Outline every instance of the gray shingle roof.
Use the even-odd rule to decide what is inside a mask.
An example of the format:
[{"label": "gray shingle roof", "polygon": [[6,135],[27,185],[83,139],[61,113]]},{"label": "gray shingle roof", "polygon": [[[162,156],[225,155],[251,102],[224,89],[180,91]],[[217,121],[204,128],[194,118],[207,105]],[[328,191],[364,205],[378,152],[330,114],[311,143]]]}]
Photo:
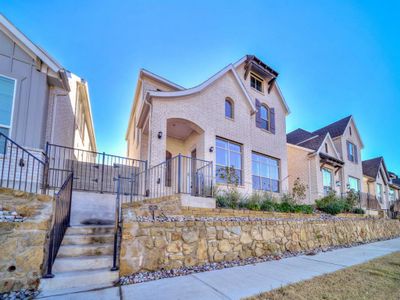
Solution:
[{"label": "gray shingle roof", "polygon": [[372,178],[376,178],[378,174],[381,163],[383,159],[383,157],[379,157],[371,159],[363,161],[362,160],[362,164],[363,174]]},{"label": "gray shingle roof", "polygon": [[299,146],[311,149],[316,151],[319,149],[327,134],[323,135],[319,135],[313,138],[297,144]]},{"label": "gray shingle roof", "polygon": [[340,120],[328,125],[313,132],[313,134],[317,134],[317,135],[329,133],[332,138],[334,138],[343,135],[348,124],[352,116],[351,115],[349,116],[344,118]]},{"label": "gray shingle roof", "polygon": [[287,142],[295,145],[301,142],[311,138],[315,136],[315,135],[310,132],[307,131],[300,128],[297,129],[287,134]]}]

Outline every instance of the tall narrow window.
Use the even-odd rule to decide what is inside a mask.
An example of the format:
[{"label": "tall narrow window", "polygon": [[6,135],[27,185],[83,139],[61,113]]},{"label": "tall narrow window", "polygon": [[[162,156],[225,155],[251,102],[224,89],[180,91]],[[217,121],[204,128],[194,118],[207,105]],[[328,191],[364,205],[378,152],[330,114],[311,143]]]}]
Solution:
[{"label": "tall narrow window", "polygon": [[329,144],[325,143],[325,153],[329,154],[328,153],[328,145]]},{"label": "tall narrow window", "polygon": [[216,181],[219,183],[242,184],[242,149],[241,145],[236,143],[219,138],[217,138],[216,143]]},{"label": "tall narrow window", "polygon": [[359,162],[358,161],[357,150],[357,147],[352,143],[348,141],[347,140],[347,144],[348,160],[355,163]]},{"label": "tall narrow window", "polygon": [[231,100],[227,98],[226,100],[225,98],[225,117],[232,119],[233,119],[233,104],[232,100]]},{"label": "tall narrow window", "polygon": [[383,194],[382,188],[382,184],[378,183],[376,185],[376,196],[378,200],[378,201],[382,203],[382,199],[383,197],[382,192]]},{"label": "tall narrow window", "polygon": [[328,195],[331,192],[332,188],[333,179],[332,177],[332,173],[330,170],[323,168],[322,171],[323,179],[323,183],[324,195]]},{"label": "tall narrow window", "polygon": [[[8,77],[0,76],[0,132],[9,137],[10,133],[12,124],[11,125],[12,119],[12,111],[15,91],[16,81]],[[0,139],[0,153],[4,152],[5,139]]]},{"label": "tall narrow window", "polygon": [[349,176],[348,181],[349,190],[353,190],[353,191],[358,193],[360,189],[360,186],[359,179],[358,179],[354,177]]},{"label": "tall narrow window", "polygon": [[269,110],[266,106],[262,105],[261,104],[260,110],[260,114],[261,128],[266,129],[264,130],[269,130],[270,126],[269,121]]},{"label": "tall narrow window", "polygon": [[258,190],[274,192],[279,192],[280,188],[279,181],[279,160],[257,153],[252,152],[252,185],[254,190]]}]

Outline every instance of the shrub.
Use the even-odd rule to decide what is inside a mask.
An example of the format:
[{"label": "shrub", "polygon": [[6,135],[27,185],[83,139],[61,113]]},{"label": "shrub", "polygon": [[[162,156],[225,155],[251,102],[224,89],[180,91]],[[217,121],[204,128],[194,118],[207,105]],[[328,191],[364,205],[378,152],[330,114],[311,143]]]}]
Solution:
[{"label": "shrub", "polygon": [[234,188],[230,188],[226,190],[220,190],[216,192],[216,201],[217,207],[226,208],[237,209],[242,200],[242,196],[238,190]]},{"label": "shrub", "polygon": [[333,215],[335,215],[343,212],[350,211],[352,208],[346,199],[337,197],[335,193],[333,192],[326,196],[324,197],[319,200],[316,200],[316,207],[320,210],[326,213]]},{"label": "shrub", "polygon": [[262,195],[261,194],[256,192],[251,195],[250,196],[245,203],[244,209],[245,208],[246,208],[250,210],[254,210],[258,211],[261,210],[262,199]]},{"label": "shrub", "polygon": [[358,207],[354,208],[353,207],[352,213],[357,214],[365,214],[365,211],[361,208],[356,208]]},{"label": "shrub", "polygon": [[306,192],[308,188],[309,187],[305,184],[301,182],[300,178],[296,178],[296,179],[293,184],[292,193],[293,198],[296,203],[298,203],[305,199],[306,197]]}]

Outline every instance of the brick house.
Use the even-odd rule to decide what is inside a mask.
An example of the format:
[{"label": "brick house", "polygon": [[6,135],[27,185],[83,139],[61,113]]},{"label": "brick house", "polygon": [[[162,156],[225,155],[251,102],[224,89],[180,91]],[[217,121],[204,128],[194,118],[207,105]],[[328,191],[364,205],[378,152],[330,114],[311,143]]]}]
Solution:
[{"label": "brick house", "polygon": [[361,151],[363,144],[358,130],[353,117],[349,116],[312,132],[301,129],[295,130],[287,134],[288,161],[289,187],[291,191],[297,178],[308,187],[305,202],[312,203],[317,199],[326,195],[331,191],[335,191],[339,195],[343,195],[350,189],[362,193],[363,189],[362,181],[363,175],[361,160]]},{"label": "brick house", "polygon": [[[180,154],[191,161],[180,176],[183,178],[186,191],[193,194],[201,161],[213,162],[213,174],[208,174],[214,183],[223,185],[230,181],[227,173],[232,174],[242,193],[250,193],[255,190],[260,190],[276,193],[286,192],[288,188],[287,174],[286,117],[290,112],[276,81],[278,73],[254,56],[247,55],[238,61],[227,66],[198,86],[186,89],[146,70],[140,70],[126,136],[128,157],[148,161],[150,168],[174,158]],[[166,168],[158,179],[158,184],[169,187],[176,175],[171,169],[171,163],[167,163]]]}]

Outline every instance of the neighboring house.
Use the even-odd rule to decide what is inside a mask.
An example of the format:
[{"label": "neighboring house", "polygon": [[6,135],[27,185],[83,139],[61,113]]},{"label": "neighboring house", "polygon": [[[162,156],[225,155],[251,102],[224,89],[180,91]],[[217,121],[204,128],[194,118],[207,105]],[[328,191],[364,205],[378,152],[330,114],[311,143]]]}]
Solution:
[{"label": "neighboring house", "polygon": [[400,201],[400,179],[397,174],[394,173],[389,171],[388,173],[389,175],[389,201],[391,202]]},{"label": "neighboring house", "polygon": [[343,195],[351,189],[357,192],[362,192],[362,186],[361,181],[363,177],[361,161],[361,150],[364,146],[352,116],[349,116],[327,126],[312,132],[301,129],[295,130],[287,134],[288,161],[289,187],[291,191],[297,179],[307,186],[307,190],[305,202],[312,203],[317,199],[327,195],[330,191],[334,191],[339,195]]},{"label": "neighboring house", "polygon": [[[150,168],[180,154],[192,161],[190,168],[179,175],[190,179],[191,173],[199,173],[198,163],[204,160],[212,162],[214,167],[213,180],[222,185],[232,176],[238,184],[241,192],[249,193],[260,190],[279,193],[288,189],[287,174],[286,125],[286,117],[289,113],[289,109],[276,82],[278,73],[254,56],[247,55],[235,63],[229,65],[198,86],[186,89],[163,78],[145,70],[140,71],[126,137],[129,157],[137,159],[148,160]],[[170,171],[170,162],[167,166],[165,185],[170,186],[172,178],[177,175]],[[196,185],[188,183],[192,188]]]},{"label": "neighboring house", "polygon": [[389,199],[390,200],[389,194],[389,190],[390,178],[383,157],[379,157],[367,160],[362,162],[363,172],[364,177],[363,180],[363,187],[364,191],[370,199],[371,198],[376,199],[383,210],[388,210],[390,207]]},{"label": "neighboring house", "polygon": [[[66,70],[54,59],[42,49],[31,41],[8,20],[0,13],[0,131],[20,145],[42,158],[46,148],[46,142],[71,147],[96,151],[96,144],[89,98],[88,85],[86,81]],[[4,138],[2,141],[4,150]]]}]

